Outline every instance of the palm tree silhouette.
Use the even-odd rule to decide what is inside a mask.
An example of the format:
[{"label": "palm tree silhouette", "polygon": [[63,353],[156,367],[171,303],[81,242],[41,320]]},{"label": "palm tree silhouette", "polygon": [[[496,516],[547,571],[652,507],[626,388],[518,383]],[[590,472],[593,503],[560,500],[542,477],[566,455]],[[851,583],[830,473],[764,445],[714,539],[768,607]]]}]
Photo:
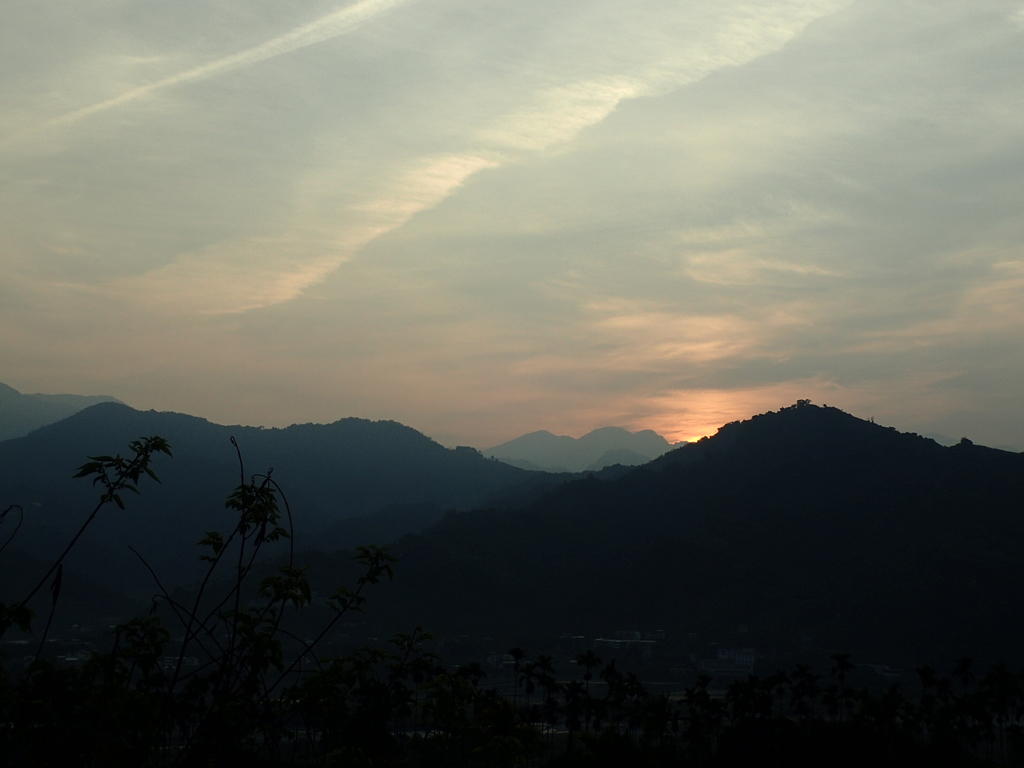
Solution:
[{"label": "palm tree silhouette", "polygon": [[589,683],[592,678],[592,674],[593,670],[601,665],[602,661],[593,651],[588,649],[584,652],[581,652],[576,658],[577,665],[582,666],[585,670],[583,676],[586,686],[586,693],[589,698]]},{"label": "palm tree silhouette", "polygon": [[529,709],[531,696],[535,691],[539,673],[537,662],[529,661],[522,667],[523,677],[523,684],[527,699],[526,704]]},{"label": "palm tree silhouette", "polygon": [[834,653],[830,657],[835,663],[831,670],[831,674],[838,680],[837,691],[838,717],[841,722],[845,716],[845,704],[847,699],[852,697],[853,691],[845,684],[847,673],[853,670],[854,666],[850,661],[850,653]]},{"label": "palm tree silhouette", "polygon": [[584,668],[583,678],[585,682],[583,707],[584,717],[584,728],[588,733],[590,729],[591,716],[593,709],[593,703],[589,691],[589,684],[593,676],[593,670],[597,668],[601,665],[602,661],[593,651],[589,649],[578,654],[576,658],[576,663]]},{"label": "palm tree silhouette", "polygon": [[507,654],[513,658],[514,679],[513,698],[513,703],[517,704],[519,680],[520,663],[525,656],[525,651],[521,648],[517,646],[508,650]]}]

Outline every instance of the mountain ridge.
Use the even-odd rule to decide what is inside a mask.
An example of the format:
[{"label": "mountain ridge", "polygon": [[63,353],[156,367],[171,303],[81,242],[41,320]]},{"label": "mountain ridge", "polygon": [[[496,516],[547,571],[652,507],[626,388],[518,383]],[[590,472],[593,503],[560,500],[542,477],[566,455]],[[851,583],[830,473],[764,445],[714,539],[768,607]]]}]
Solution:
[{"label": "mountain ridge", "polygon": [[[236,438],[244,464],[244,475],[272,470],[296,516],[296,539],[302,546],[338,547],[352,544],[334,525],[342,520],[370,515],[386,508],[425,506],[447,510],[486,505],[510,492],[530,495],[533,484],[558,482],[558,476],[516,469],[467,448],[449,449],[399,422],[344,418],[327,425],[303,424],[271,429],[219,425],[202,418],[170,412],[139,411],[122,404],[100,403],[22,437],[0,443],[0,501],[21,504],[27,512],[17,545],[40,557],[60,547],[95,502],[96,492],[88,483],[71,477],[89,455],[126,453],[128,442],[147,435],[160,435],[170,442],[174,458],[159,457],[154,466],[163,483],[145,485],[141,497],[129,499],[131,513],[115,511],[99,516],[69,564],[95,569],[102,584],[123,584],[122,572],[139,570],[126,546],[135,545],[172,584],[197,570],[194,544],[204,531],[217,529],[230,522],[222,502],[239,481],[240,467],[231,439]],[[430,517],[397,515],[391,522],[405,520],[422,527]]]},{"label": "mountain ridge", "polygon": [[[744,642],[767,648],[792,648],[810,638],[823,647],[848,650],[890,663],[945,661],[963,655],[1012,662],[1023,653],[1015,646],[1024,624],[1015,607],[1024,582],[1024,455],[962,442],[950,447],[802,400],[798,404],[725,425],[714,436],[673,449],[647,465],[573,477],[519,471],[468,448],[448,449],[398,423],[344,418],[330,425],[297,425],[277,430],[216,425],[193,416],[138,411],[114,404],[98,404],[65,421],[0,444],[0,500],[23,502],[29,523],[15,543],[33,553],[48,539],[62,543],[96,491],[69,476],[88,454],[123,451],[125,442],[146,434],[164,434],[175,449],[175,458],[156,465],[164,485],[147,484],[125,513],[110,509],[84,539],[68,567],[102,584],[132,586],[134,595],[151,589],[148,574],[120,547],[146,534],[140,549],[169,584],[188,580],[201,532],[232,524],[221,502],[238,480],[238,464],[227,436],[236,435],[250,473],[274,466],[296,514],[297,538],[317,588],[326,595],[352,569],[350,553],[331,551],[364,536],[397,536],[402,529],[426,528],[397,541],[397,579],[371,601],[371,620],[392,631],[422,624],[438,632],[493,637],[604,636],[620,627],[663,628],[668,636],[722,639],[741,625],[750,629]],[[353,476],[373,487],[373,462],[409,470],[388,476],[389,502],[358,506],[359,492],[340,491]],[[473,482],[461,490],[462,509],[425,498],[422,489],[465,470]],[[375,435],[384,449],[371,456],[372,439],[359,440],[349,452],[331,452],[331,441],[341,434]],[[339,517],[316,529],[313,512],[328,503],[364,517]],[[31,471],[43,465],[59,469],[42,480]]]},{"label": "mountain ridge", "polygon": [[0,441],[21,437],[38,428],[64,419],[85,408],[103,402],[122,403],[109,395],[90,396],[67,394],[25,394],[6,384],[0,382]]}]

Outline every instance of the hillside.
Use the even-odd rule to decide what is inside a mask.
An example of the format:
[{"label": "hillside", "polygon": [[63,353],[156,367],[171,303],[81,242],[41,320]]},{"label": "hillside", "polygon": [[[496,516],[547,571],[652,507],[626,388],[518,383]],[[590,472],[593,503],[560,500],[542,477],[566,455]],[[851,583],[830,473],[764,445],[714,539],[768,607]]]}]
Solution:
[{"label": "hillside", "polygon": [[950,447],[865,421],[835,409],[802,404],[724,426],[716,436],[678,449],[616,480],[585,479],[565,484],[522,511],[451,515],[425,533],[402,540],[400,576],[383,610],[396,623],[413,620],[454,632],[569,634],[596,636],[622,628],[660,628],[678,635],[724,636],[742,624],[760,644],[791,648],[806,640],[825,647],[842,647],[884,659],[951,659],[963,654],[1004,659],[1021,656],[1017,640],[1024,628],[1019,602],[1024,579],[1024,456],[965,443]]},{"label": "hillside", "polygon": [[[103,584],[148,592],[150,582],[127,545],[136,546],[170,585],[197,573],[195,542],[206,532],[232,525],[222,502],[239,481],[239,465],[230,437],[237,438],[248,474],[273,470],[273,476],[284,489],[295,516],[296,544],[330,549],[353,544],[352,537],[362,532],[399,534],[435,522],[441,511],[486,505],[509,494],[537,495],[533,485],[560,481],[548,473],[530,473],[484,457],[471,448],[447,449],[413,429],[394,422],[349,418],[325,425],[307,424],[275,429],[217,425],[200,418],[175,413],[141,412],[117,403],[98,404],[24,437],[0,443],[0,501],[23,505],[27,519],[14,545],[41,557],[65,543],[92,505],[97,493],[86,481],[71,478],[88,455],[125,453],[129,441],[144,435],[161,435],[171,443],[174,458],[160,457],[154,464],[163,484],[144,482],[141,496],[128,499],[128,510],[109,509],[97,520],[68,563]],[[353,527],[342,523],[380,512],[386,522]]]}]

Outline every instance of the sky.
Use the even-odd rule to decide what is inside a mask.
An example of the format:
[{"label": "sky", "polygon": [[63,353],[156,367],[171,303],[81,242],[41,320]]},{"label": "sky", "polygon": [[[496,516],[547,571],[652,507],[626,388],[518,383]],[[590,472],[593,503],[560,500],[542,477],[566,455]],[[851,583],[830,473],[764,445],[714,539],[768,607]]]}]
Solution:
[{"label": "sky", "polygon": [[485,448],[538,428],[576,436],[605,425],[655,430],[676,442],[714,433],[721,424],[807,399],[907,430],[1024,450],[1024,11],[1022,2],[861,0],[306,0],[3,0],[0,67],[0,380],[24,392],[110,394],[138,408],[188,412],[217,422],[281,426],[353,416],[401,421],[443,442]]}]

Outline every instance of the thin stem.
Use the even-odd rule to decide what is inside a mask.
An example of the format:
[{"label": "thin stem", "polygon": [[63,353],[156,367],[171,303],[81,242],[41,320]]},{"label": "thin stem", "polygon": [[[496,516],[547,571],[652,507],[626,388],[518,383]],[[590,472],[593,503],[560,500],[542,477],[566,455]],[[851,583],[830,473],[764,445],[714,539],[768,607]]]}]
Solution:
[{"label": "thin stem", "polygon": [[39,643],[35,656],[34,661],[38,661],[40,656],[50,629],[60,593],[62,584],[63,567],[59,566],[52,586],[53,596],[52,603],[45,629]]},{"label": "thin stem", "polygon": [[238,442],[233,435],[229,438],[231,444],[234,446],[239,463],[240,479],[239,485],[245,485],[245,478],[244,463]]},{"label": "thin stem", "polygon": [[[162,583],[155,571],[140,553],[133,547],[129,545],[129,549],[135,554],[149,572],[161,593],[159,596],[162,597],[171,608],[183,626],[186,622],[184,617],[188,615],[186,607],[173,599],[168,591]],[[208,649],[203,645],[201,641],[197,641],[204,652],[209,653]],[[179,654],[179,665],[181,657]]]},{"label": "thin stem", "polygon": [[[336,616],[322,628],[321,632],[317,636],[308,646],[311,648],[315,647],[323,638],[327,633],[350,609],[346,607],[337,612]],[[284,670],[275,682],[267,688],[266,697],[277,687],[298,664],[301,659],[301,655],[286,669]],[[368,582],[364,581],[360,581],[356,589],[352,592],[349,604],[359,596],[365,586]]]},{"label": "thin stem", "polygon": [[34,597],[47,581],[52,574],[61,566],[63,561],[75,544],[95,518],[99,512],[111,499],[107,498],[107,494],[105,494],[98,503],[83,525],[75,535],[59,557],[53,564],[44,576],[31,591],[18,605],[25,605]]},{"label": "thin stem", "polygon": [[0,513],[0,523],[6,518],[7,514],[13,510],[17,510],[19,514],[19,521],[13,532],[0,548],[0,553],[2,553],[15,537],[23,524],[24,516],[24,511],[21,506],[16,504],[8,507],[1,512]]},{"label": "thin stem", "polygon": [[[189,619],[183,639],[179,657],[171,684],[173,688],[179,680],[182,662],[187,644],[199,634],[191,632],[195,624],[202,597],[216,568],[237,533],[237,528],[223,544],[221,550],[216,554],[201,583],[196,595],[193,607],[189,614]],[[206,627],[209,616],[201,622],[200,626],[211,635],[211,631]]]},{"label": "thin stem", "polygon": [[142,470],[148,470],[148,464],[151,453],[145,450],[136,454],[135,458],[120,468],[114,480],[109,480],[104,469],[100,470],[100,475],[94,482],[102,480],[107,489],[91,513],[59,557],[25,599],[18,604],[23,606],[29,602],[54,573],[103,507],[118,498],[117,492],[129,487],[127,480],[135,474],[140,474]]}]

